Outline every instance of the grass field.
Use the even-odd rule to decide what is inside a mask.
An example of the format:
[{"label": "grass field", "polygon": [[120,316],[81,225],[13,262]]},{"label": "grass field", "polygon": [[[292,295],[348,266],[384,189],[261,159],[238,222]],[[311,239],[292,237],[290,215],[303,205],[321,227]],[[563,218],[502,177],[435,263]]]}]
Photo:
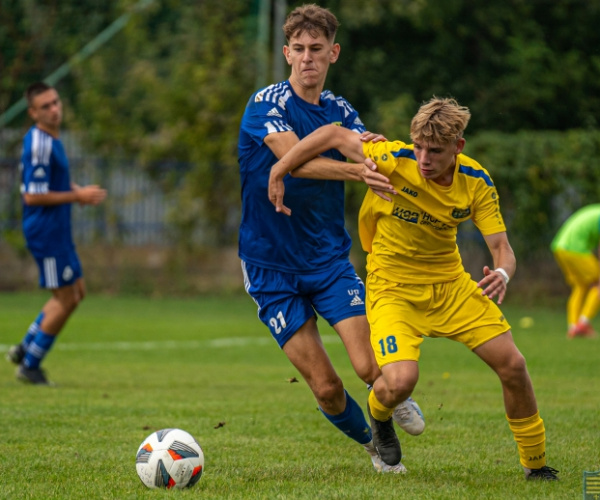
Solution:
[{"label": "grass field", "polygon": [[[289,383],[293,377],[299,377],[256,316],[255,304],[246,296],[179,298],[108,297],[90,295],[69,322],[44,365],[56,388],[24,386],[14,379],[14,366],[0,359],[0,499],[133,499],[166,498],[243,499],[582,499],[582,471],[600,471],[600,339],[566,341],[563,308],[526,308],[509,304],[502,307],[513,326],[514,338],[527,359],[547,432],[548,464],[560,470],[560,483],[525,482],[518,461],[517,451],[504,416],[499,382],[491,371],[464,347],[446,340],[425,340],[422,351],[420,380],[414,395],[426,415],[427,431],[415,438],[399,431],[408,475],[376,475],[363,449],[334,429],[320,414],[305,382]],[[140,442],[154,430],[177,426],[193,434],[202,446],[206,457],[204,477],[192,490],[170,491],[146,490],[135,473],[135,455]],[[0,354],[19,340],[47,296],[37,293],[0,294]],[[364,406],[367,390],[354,374],[333,331],[320,321],[326,345],[350,393]],[[533,327],[519,326],[524,315],[533,318]]]}]

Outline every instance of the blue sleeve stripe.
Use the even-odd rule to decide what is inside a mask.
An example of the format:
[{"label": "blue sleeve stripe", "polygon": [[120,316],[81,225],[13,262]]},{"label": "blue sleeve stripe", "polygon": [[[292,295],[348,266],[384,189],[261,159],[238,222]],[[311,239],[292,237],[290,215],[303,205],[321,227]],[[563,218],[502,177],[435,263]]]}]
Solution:
[{"label": "blue sleeve stripe", "polygon": [[416,161],[416,158],[412,149],[403,148],[398,151],[392,151],[392,155],[395,157],[400,158],[408,158]]},{"label": "blue sleeve stripe", "polygon": [[493,187],[494,185],[490,177],[482,170],[476,169],[462,165],[459,165],[459,173],[461,173],[475,178],[479,178],[483,179],[488,186]]}]

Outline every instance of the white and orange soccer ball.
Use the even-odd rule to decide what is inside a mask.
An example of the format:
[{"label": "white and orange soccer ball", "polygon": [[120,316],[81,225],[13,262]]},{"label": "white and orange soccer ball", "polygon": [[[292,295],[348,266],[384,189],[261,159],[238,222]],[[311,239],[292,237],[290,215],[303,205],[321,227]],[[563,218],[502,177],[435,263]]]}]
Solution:
[{"label": "white and orange soccer ball", "polygon": [[141,443],[136,456],[136,470],[143,484],[149,488],[188,488],[196,484],[202,476],[204,465],[204,455],[201,447],[194,437],[186,431],[179,429],[162,429],[151,434]]}]

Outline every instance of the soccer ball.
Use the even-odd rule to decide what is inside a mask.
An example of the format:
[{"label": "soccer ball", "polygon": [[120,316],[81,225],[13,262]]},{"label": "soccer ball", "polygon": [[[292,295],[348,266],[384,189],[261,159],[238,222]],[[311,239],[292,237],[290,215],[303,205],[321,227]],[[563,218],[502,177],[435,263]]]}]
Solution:
[{"label": "soccer ball", "polygon": [[137,473],[144,485],[150,488],[189,488],[198,482],[202,475],[204,464],[204,454],[199,444],[192,435],[181,429],[162,429],[151,434],[141,443],[136,456],[136,467]]}]

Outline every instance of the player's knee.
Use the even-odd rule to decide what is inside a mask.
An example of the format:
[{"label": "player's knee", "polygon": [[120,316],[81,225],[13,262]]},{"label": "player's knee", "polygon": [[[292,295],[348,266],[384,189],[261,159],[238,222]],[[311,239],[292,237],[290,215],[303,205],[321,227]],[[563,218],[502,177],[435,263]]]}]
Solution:
[{"label": "player's knee", "polygon": [[520,384],[524,378],[528,378],[528,374],[526,361],[524,357],[520,352],[516,352],[502,366],[498,373],[502,381],[506,383],[511,383]]},{"label": "player's knee", "polygon": [[403,383],[402,385],[396,386],[391,392],[393,396],[393,399],[397,405],[398,404],[406,400],[412,393],[414,389],[414,386],[407,385]]},{"label": "player's knee", "polygon": [[84,297],[85,296],[79,294],[74,298],[72,307],[74,311],[76,309],[83,299]]},{"label": "player's knee", "polygon": [[411,395],[415,387],[417,380],[409,377],[404,377],[402,378],[395,378],[389,382],[388,380],[387,388],[395,404],[399,404]]},{"label": "player's knee", "polygon": [[75,311],[82,299],[81,295],[78,293],[74,293],[66,296],[62,298],[61,303],[64,310],[69,314]]},{"label": "player's knee", "polygon": [[79,278],[76,283],[75,286],[75,290],[77,297],[77,304],[79,304],[86,296],[86,289],[85,284],[83,278]]},{"label": "player's knee", "polygon": [[343,396],[344,388],[341,379],[337,378],[337,379],[328,380],[327,382],[319,384],[318,386],[313,388],[313,393],[322,408],[328,407]]},{"label": "player's knee", "polygon": [[359,378],[367,384],[369,385],[373,385],[374,381],[379,377],[381,373],[379,368],[376,364],[372,364],[368,365],[365,365],[355,370]]}]

